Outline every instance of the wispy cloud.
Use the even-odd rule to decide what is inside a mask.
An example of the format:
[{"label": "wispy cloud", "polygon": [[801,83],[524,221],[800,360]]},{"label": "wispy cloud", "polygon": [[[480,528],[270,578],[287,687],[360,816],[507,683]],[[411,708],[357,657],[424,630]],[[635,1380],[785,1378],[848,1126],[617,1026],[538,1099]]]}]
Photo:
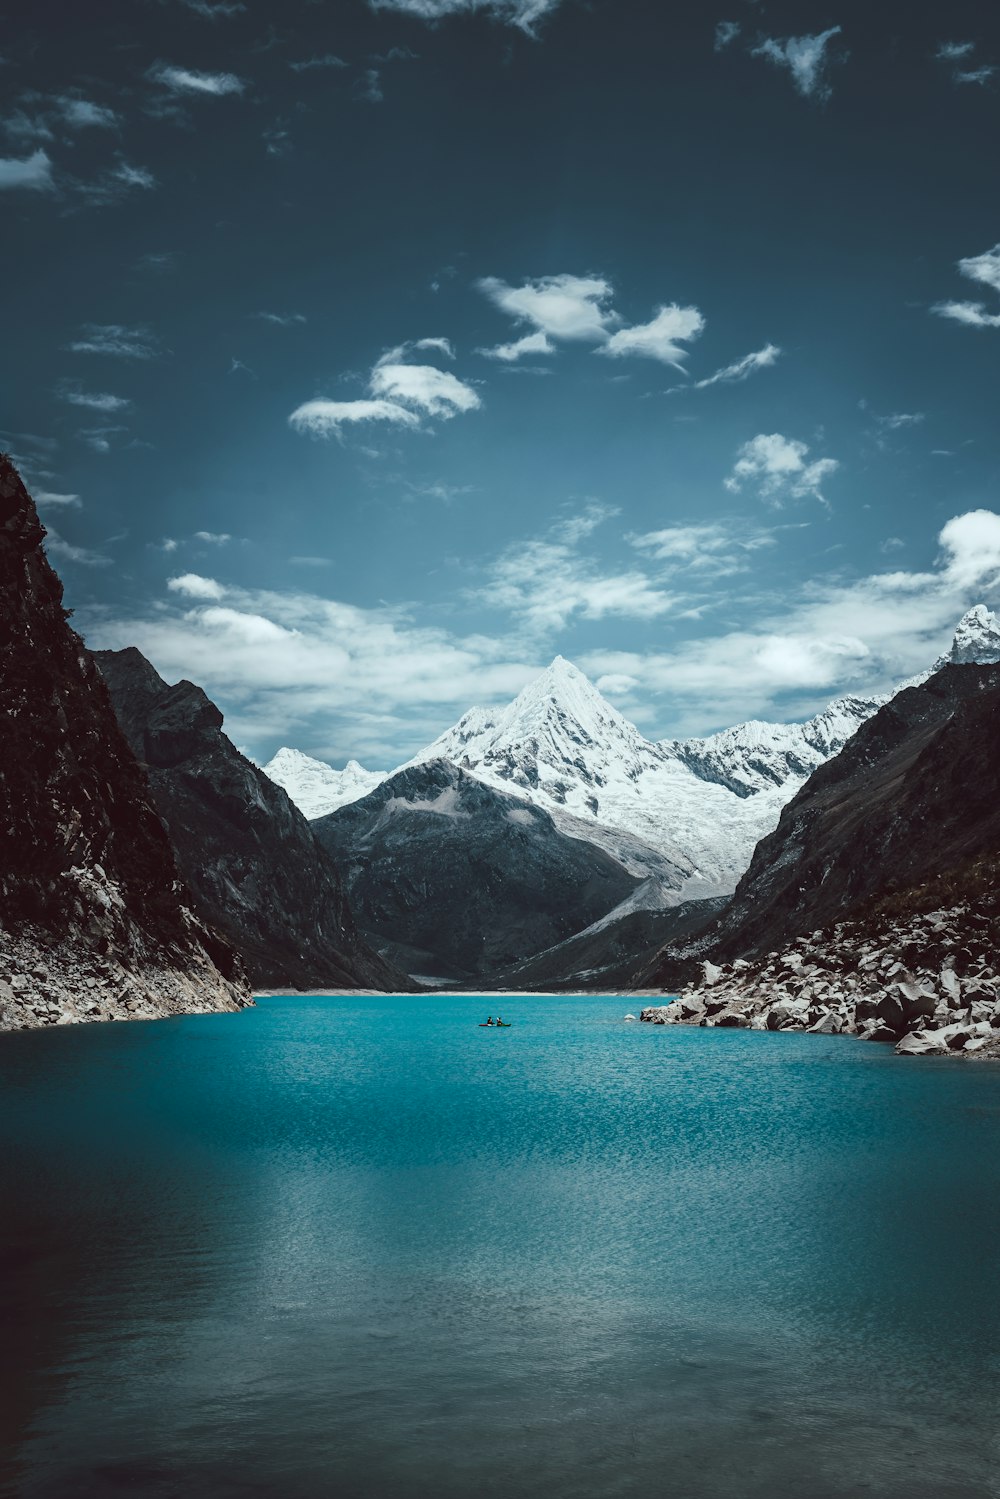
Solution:
[{"label": "wispy cloud", "polygon": [[507,363],[513,363],[525,357],[550,355],[555,353],[555,347],[544,332],[534,332],[514,341],[490,347],[477,348],[476,352],[485,357]]},{"label": "wispy cloud", "polygon": [[706,583],[745,572],[751,567],[754,554],[777,543],[776,529],[760,529],[737,517],[720,522],[675,524],[650,532],[629,535],[627,539],[632,546],[655,561],[665,564],[665,574],[687,573],[689,587],[693,580]]},{"label": "wispy cloud", "polygon": [[820,485],[839,468],[839,462],[829,457],[808,461],[809,447],[803,442],[775,433],[757,435],[740,448],[732,473],[724,481],[726,488],[735,494],[750,485],[760,497],[779,505],[786,499],[814,498],[825,504]]},{"label": "wispy cloud", "polygon": [[[781,348],[772,344],[767,344],[763,349],[749,354],[737,361],[716,371],[713,375],[696,382],[689,388],[704,389],[719,383],[736,383],[744,381],[758,371],[771,367],[781,355]],[[682,390],[685,386],[678,386],[673,389]]]},{"label": "wispy cloud", "polygon": [[714,41],[715,51],[722,51],[735,41],[741,32],[741,23],[730,21],[720,21],[715,25]]},{"label": "wispy cloud", "polygon": [[90,392],[64,381],[57,389],[60,398],[72,405],[106,413],[126,410],[132,404],[129,399],[108,393]]},{"label": "wispy cloud", "polygon": [[751,50],[751,55],[764,58],[776,65],[788,69],[798,92],[805,97],[812,97],[822,100],[830,96],[831,90],[824,74],[829,61],[828,48],[832,39],[841,33],[841,26],[834,26],[819,34],[785,38],[765,38]]},{"label": "wispy cloud", "polygon": [[45,544],[46,552],[64,562],[75,563],[90,567],[101,567],[110,565],[111,558],[101,553],[67,542],[55,531],[48,529]]},{"label": "wispy cloud", "polygon": [[88,128],[115,129],[119,123],[119,117],[113,109],[95,103],[82,97],[70,96],[60,96],[54,101],[64,122],[72,128],[81,129]]},{"label": "wispy cloud", "polygon": [[152,66],[147,75],[151,80],[176,94],[191,94],[217,97],[242,94],[246,86],[244,80],[231,73],[208,73],[160,63]]},{"label": "wispy cloud", "polygon": [[214,21],[231,18],[246,11],[246,7],[241,0],[181,0],[181,4],[190,11],[204,19]]},{"label": "wispy cloud", "polygon": [[221,547],[226,545],[233,539],[230,533],[217,533],[201,530],[194,533],[195,539],[207,544]]},{"label": "wispy cloud", "polygon": [[355,98],[367,103],[376,104],[383,102],[385,97],[381,82],[381,72],[375,68],[369,68],[356,80],[353,91]]},{"label": "wispy cloud", "polygon": [[304,324],[308,321],[302,313],[281,314],[265,311],[252,314],[254,318],[275,326],[284,327]]},{"label": "wispy cloud", "polygon": [[41,147],[25,158],[0,158],[0,191],[19,189],[39,191],[51,191],[55,185],[52,174],[52,163],[46,151]]},{"label": "wispy cloud", "polygon": [[157,186],[155,177],[147,168],[134,165],[122,159],[117,164],[92,181],[75,183],[75,190],[89,206],[99,207],[117,203],[134,192],[150,191]]},{"label": "wispy cloud", "polygon": [[[1000,328],[1000,313],[990,313],[982,302],[968,302],[946,301],[935,304],[931,310],[938,315],[971,326],[983,328]],[[979,255],[961,259],[957,262],[958,270],[963,276],[1000,293],[1000,242],[991,249]]]},{"label": "wispy cloud", "polygon": [[462,13],[483,12],[495,19],[517,27],[532,36],[538,22],[557,9],[561,0],[369,0],[372,10],[391,10],[412,15],[427,21],[434,21]]},{"label": "wispy cloud", "polygon": [[682,307],[675,303],[660,308],[650,322],[621,329],[610,337],[599,352],[614,357],[640,356],[652,358],[681,370],[689,352],[681,345],[699,336],[705,325],[705,319],[698,309],[690,306]]},{"label": "wispy cloud", "polygon": [[316,69],[324,69],[333,68],[340,69],[348,67],[348,63],[334,54],[328,53],[301,60],[291,62],[287,65],[293,71],[299,73]]},{"label": "wispy cloud", "polygon": [[67,346],[72,352],[138,360],[148,360],[158,357],[161,352],[158,342],[147,328],[121,325],[88,324],[84,326],[82,336]]},{"label": "wispy cloud", "polygon": [[341,436],[343,427],[359,423],[384,422],[413,429],[420,427],[427,418],[447,419],[478,409],[482,403],[476,390],[450,372],[429,364],[408,362],[416,351],[433,351],[452,358],[451,344],[444,338],[427,338],[391,349],[377,361],[369,377],[367,397],[346,401],[317,398],[305,403],[292,412],[288,420],[295,430],[317,437]]},{"label": "wispy cloud", "polygon": [[44,490],[35,490],[32,496],[37,506],[45,507],[82,508],[82,498],[76,493],[61,493]]},{"label": "wispy cloud", "polygon": [[610,617],[644,619],[662,616],[674,606],[675,600],[641,569],[610,570],[598,555],[584,553],[580,546],[602,522],[617,514],[617,509],[591,502],[577,515],[558,521],[543,536],[520,542],[507,549],[488,567],[486,579],[475,589],[476,602],[507,611],[530,635],[545,635],[565,629],[575,618],[597,620]]},{"label": "wispy cloud", "polygon": [[779,600],[753,623],[651,654],[599,650],[583,656],[580,664],[591,673],[630,677],[646,694],[663,693],[673,720],[672,733],[703,732],[710,727],[754,717],[806,716],[836,692],[877,693],[929,665],[943,649],[959,617],[973,603],[992,595],[1000,584],[1000,516],[981,509],[954,517],[939,532],[939,561],[926,572],[893,571],[852,577],[829,573],[782,589]]},{"label": "wispy cloud", "polygon": [[983,64],[973,67],[967,67],[962,65],[970,62],[977,45],[974,41],[954,41],[941,43],[935,53],[936,58],[944,63],[950,68],[952,81],[960,85],[974,85],[985,86],[998,71],[995,65]]}]

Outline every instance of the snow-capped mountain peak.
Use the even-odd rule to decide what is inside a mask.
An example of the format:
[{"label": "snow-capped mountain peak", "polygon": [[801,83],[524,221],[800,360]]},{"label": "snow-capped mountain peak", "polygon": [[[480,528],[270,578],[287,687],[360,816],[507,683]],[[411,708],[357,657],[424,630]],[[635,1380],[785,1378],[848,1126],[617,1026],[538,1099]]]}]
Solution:
[{"label": "snow-capped mountain peak", "polygon": [[949,653],[938,660],[935,670],[947,664],[987,664],[1000,660],[1000,616],[983,604],[978,604],[969,610],[958,623]]},{"label": "snow-capped mountain peak", "polygon": [[292,748],[282,747],[263,769],[264,773],[284,790],[307,818],[314,819],[325,815],[366,795],[384,780],[386,773],[366,770],[355,760],[350,760],[342,771]]}]

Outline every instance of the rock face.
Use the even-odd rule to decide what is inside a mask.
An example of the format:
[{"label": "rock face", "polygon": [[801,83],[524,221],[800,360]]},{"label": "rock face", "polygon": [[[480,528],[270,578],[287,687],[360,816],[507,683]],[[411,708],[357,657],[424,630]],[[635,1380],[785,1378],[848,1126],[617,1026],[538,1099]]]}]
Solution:
[{"label": "rock face", "polygon": [[1000,1058],[1000,863],[988,863],[966,872],[966,882],[977,888],[968,898],[948,907],[901,915],[879,912],[863,921],[843,923],[810,934],[754,960],[739,959],[724,966],[705,961],[697,983],[687,986],[672,1004],[644,1009],[639,1019],[655,1023],[779,1030],[807,1030],[817,1034],[843,1034],[893,1043],[901,1056],[967,1055]]},{"label": "rock face", "polygon": [[81,1019],[147,1017],[191,1010],[236,1009],[251,1001],[245,975],[232,946],[192,915],[192,897],[180,878],[168,837],[151,799],[147,783],[118,726],[105,685],[62,608],[62,587],[42,548],[45,532],[14,465],[0,457],[0,709],[4,726],[0,762],[0,1023],[5,1028]]},{"label": "rock face", "polygon": [[438,761],[400,771],[367,797],[311,824],[317,836],[342,868],[350,900],[366,937],[410,972],[458,982],[480,978],[558,942],[613,909],[640,883],[601,849],[561,834],[547,813],[493,787],[449,763]]},{"label": "rock face", "polygon": [[777,830],[758,845],[750,866],[723,914],[689,946],[667,947],[647,982],[671,988],[691,975],[684,963],[707,957],[714,961],[751,957],[797,935],[851,916],[862,903],[891,891],[903,891],[1000,848],[1000,761],[996,749],[1000,718],[1000,666],[948,665],[920,686],[903,690],[866,723],[837,757],[818,769],[783,811]]},{"label": "rock face", "polygon": [[193,893],[199,914],[227,936],[242,956],[255,987],[399,989],[408,982],[366,946],[358,934],[336,867],[286,793],[237,750],[222,730],[223,715],[199,687],[185,680],[169,687],[137,649],[93,653],[110,692],[119,723],[137,759],[145,768],[157,809],[168,830],[182,872]]}]

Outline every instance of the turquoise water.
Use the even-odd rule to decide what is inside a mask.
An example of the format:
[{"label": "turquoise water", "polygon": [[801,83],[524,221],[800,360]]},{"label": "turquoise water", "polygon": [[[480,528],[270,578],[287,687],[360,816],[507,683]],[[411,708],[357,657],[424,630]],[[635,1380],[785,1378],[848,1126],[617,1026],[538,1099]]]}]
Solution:
[{"label": "turquoise water", "polygon": [[449,997],[273,999],[239,1015],[71,1028],[0,1038],[3,1374],[4,1492],[27,1496],[264,1496],[399,1499],[542,1496],[546,1499],[892,1496],[896,1499],[973,1499],[1000,1494],[998,1367],[1000,1363],[1000,1068],[895,1058],[890,1050],[845,1039],[624,1025],[621,998],[509,999],[505,1032],[477,1028],[496,1000]]}]

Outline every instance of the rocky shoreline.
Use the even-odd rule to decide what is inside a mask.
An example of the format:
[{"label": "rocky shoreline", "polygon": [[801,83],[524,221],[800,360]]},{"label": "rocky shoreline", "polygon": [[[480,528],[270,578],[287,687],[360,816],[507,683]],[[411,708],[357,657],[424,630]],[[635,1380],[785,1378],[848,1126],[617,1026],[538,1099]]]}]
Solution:
[{"label": "rocky shoreline", "polygon": [[186,968],[154,967],[135,972],[113,958],[100,958],[88,945],[70,940],[53,947],[42,932],[20,932],[16,935],[0,930],[0,1032],[100,1021],[148,1020],[190,1013],[235,1012],[255,1003],[236,991],[209,966],[199,975]]},{"label": "rocky shoreline", "polygon": [[1000,1060],[1000,952],[996,916],[964,902],[953,907],[871,923],[846,922],[798,939],[755,960],[740,959],[725,965],[703,962],[701,980],[686,987],[672,1004],[644,1008],[639,1018],[649,1023],[845,1034],[892,1044],[900,1055],[957,1055]]}]

